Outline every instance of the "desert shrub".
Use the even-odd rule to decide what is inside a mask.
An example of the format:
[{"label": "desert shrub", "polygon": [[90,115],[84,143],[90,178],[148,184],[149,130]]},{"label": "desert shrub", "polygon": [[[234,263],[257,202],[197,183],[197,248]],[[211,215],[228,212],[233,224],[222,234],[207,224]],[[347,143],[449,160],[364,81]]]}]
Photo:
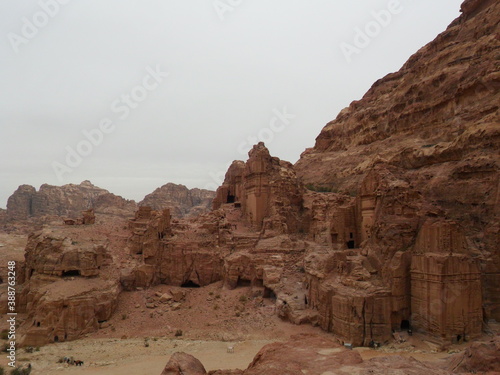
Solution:
[{"label": "desert shrub", "polygon": [[331,186],[319,185],[309,184],[307,184],[305,185],[306,189],[317,192],[338,192],[336,191],[338,190]]},{"label": "desert shrub", "polygon": [[128,317],[129,316],[125,313],[124,312],[121,316],[122,321],[123,320],[126,320]]},{"label": "desert shrub", "polygon": [[175,336],[178,337],[179,337],[183,335],[183,331],[181,329],[177,329],[175,333]]},{"label": "desert shrub", "polygon": [[7,340],[8,338],[8,336],[9,330],[5,329],[3,330],[2,330],[0,334],[0,338],[3,340]]},{"label": "desert shrub", "polygon": [[247,296],[243,295],[241,295],[239,299],[240,302],[242,303],[246,303],[248,299]]},{"label": "desert shrub", "polygon": [[13,375],[29,375],[31,371],[31,369],[27,368],[22,368],[16,367],[18,368],[13,369],[10,374]]}]

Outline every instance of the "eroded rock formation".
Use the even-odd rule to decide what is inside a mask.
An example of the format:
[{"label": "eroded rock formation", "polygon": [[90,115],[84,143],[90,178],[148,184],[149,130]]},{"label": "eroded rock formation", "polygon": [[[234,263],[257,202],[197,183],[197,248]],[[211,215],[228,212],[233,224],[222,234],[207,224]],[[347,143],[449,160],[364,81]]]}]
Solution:
[{"label": "eroded rock formation", "polygon": [[117,271],[111,256],[108,252],[106,242],[79,239],[75,241],[70,238],[64,230],[44,230],[30,235],[26,250],[26,256],[24,282],[19,295],[18,308],[20,312],[27,312],[28,316],[21,328],[22,336],[20,341],[21,345],[38,346],[51,342],[74,340],[99,328],[99,323],[108,320],[114,311],[121,288]]},{"label": "eroded rock formation", "polygon": [[248,160],[245,164],[237,160],[229,169],[222,186],[217,190],[213,205],[213,209],[219,209],[221,205],[229,203],[241,208],[242,213],[247,222],[255,228],[269,231],[274,235],[284,233],[298,232],[301,227],[298,214],[302,206],[302,195],[301,186],[298,182],[292,164],[270,155],[268,150],[261,141],[250,150]]},{"label": "eroded rock formation", "polygon": [[[177,195],[175,186],[165,185],[146,200],[129,223],[126,264],[118,275],[102,272],[109,263],[106,245],[90,241],[73,243],[72,237],[40,233],[32,236],[26,252],[26,283],[22,296],[29,318],[31,336],[50,341],[61,335],[73,337],[92,328],[111,311],[118,280],[124,289],[146,288],[160,283],[194,288],[222,280],[225,288],[250,287],[276,302],[277,315],[296,324],[313,323],[336,335],[341,341],[359,346],[390,341],[393,331],[413,329],[445,344],[477,337],[490,320],[500,320],[500,262],[499,117],[498,22],[500,3],[490,0],[467,0],[462,7],[464,13],[447,30],[409,59],[400,71],[377,81],[361,101],[354,102],[322,130],[313,149],[307,150],[295,166],[270,155],[262,142],[251,148],[247,162],[234,161],[214,199],[212,211],[189,219],[171,219],[172,210],[164,209],[173,198],[162,198],[164,192],[192,205],[186,188]],[[430,371],[424,364],[395,357],[362,362],[355,353],[329,343],[313,341],[303,351],[313,358],[321,358],[323,349],[334,355],[324,358],[325,369],[321,363],[304,363],[294,351],[294,343],[263,350],[244,374],[273,374],[274,353],[281,353],[279,363],[290,354],[288,373],[323,373],[333,367],[350,374],[354,364],[361,373],[404,370],[416,374]],[[106,296],[108,304],[96,310],[88,307],[87,324],[53,320],[64,315],[64,306],[79,303],[93,293]],[[95,277],[96,287],[51,297],[48,281],[58,288],[84,277]],[[11,202],[24,202],[34,191],[24,186]],[[32,205],[18,204],[17,215],[29,214],[34,209]],[[37,330],[40,321],[55,331]],[[76,280],[59,280],[71,271]]]},{"label": "eroded rock formation", "polygon": [[204,367],[199,360],[192,356],[186,353],[181,352],[177,352],[172,355],[169,361],[160,375],[206,375],[207,373]]},{"label": "eroded rock formation", "polygon": [[141,206],[148,206],[157,211],[161,211],[165,209],[169,209],[174,217],[192,217],[209,211],[215,194],[213,191],[202,189],[188,189],[186,186],[169,183],[158,188],[150,194],[146,195],[144,199],[138,204]]},{"label": "eroded rock formation", "polygon": [[75,218],[79,217],[82,211],[93,209],[98,213],[104,213],[122,215],[130,215],[136,208],[135,202],[126,200],[94,185],[89,181],[84,181],[78,185],[70,184],[62,186],[54,186],[46,184],[42,185],[38,192],[34,187],[27,185],[20,186],[9,198],[7,204],[7,219],[10,221],[20,221],[32,218],[40,218],[47,215],[60,216],[71,218]]}]

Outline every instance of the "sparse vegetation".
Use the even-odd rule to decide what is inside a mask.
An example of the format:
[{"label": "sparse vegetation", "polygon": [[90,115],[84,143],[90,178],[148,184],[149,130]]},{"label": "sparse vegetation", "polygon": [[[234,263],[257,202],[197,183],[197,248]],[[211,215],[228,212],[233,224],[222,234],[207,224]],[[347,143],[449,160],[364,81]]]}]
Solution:
[{"label": "sparse vegetation", "polygon": [[307,190],[318,192],[332,193],[337,193],[338,191],[338,189],[337,189],[332,186],[318,185],[310,184],[306,184],[305,186]]},{"label": "sparse vegetation", "polygon": [[240,302],[242,303],[246,303],[248,301],[248,297],[244,295],[241,295],[239,299]]},{"label": "sparse vegetation", "polygon": [[129,316],[125,313],[124,312],[121,316],[122,321],[123,320],[126,320],[128,317]]},{"label": "sparse vegetation", "polygon": [[177,329],[175,333],[175,337],[178,337],[183,336],[183,331],[181,329]]},{"label": "sparse vegetation", "polygon": [[0,336],[2,340],[7,340],[8,338],[8,332],[10,332],[6,329],[5,329],[1,331]]},{"label": "sparse vegetation", "polygon": [[27,368],[22,368],[18,367],[14,369],[13,369],[10,374],[13,375],[29,375],[31,371],[31,367]]}]

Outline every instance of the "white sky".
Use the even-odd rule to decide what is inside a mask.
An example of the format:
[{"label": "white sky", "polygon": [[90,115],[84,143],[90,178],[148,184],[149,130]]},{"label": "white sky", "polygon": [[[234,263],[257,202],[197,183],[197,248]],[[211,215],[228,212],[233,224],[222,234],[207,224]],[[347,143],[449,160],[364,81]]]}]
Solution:
[{"label": "white sky", "polygon": [[[8,197],[20,184],[31,184],[37,188],[44,183],[59,185],[91,180],[94,184],[130,199],[140,200],[156,188],[168,182],[181,183],[189,187],[213,188],[220,183],[229,163],[236,159],[245,160],[247,151],[260,135],[273,155],[295,163],[305,148],[312,146],[322,127],[352,101],[361,98],[374,81],[400,68],[410,55],[437,36],[459,13],[461,0],[399,0],[358,0],[354,1],[312,0],[1,0],[0,9],[0,207],[5,207]],[[55,161],[65,166],[68,146],[74,150],[86,139],[82,132],[98,128],[103,119],[111,119],[113,129],[73,168],[58,178],[52,166]],[[356,28],[371,32],[370,43],[347,61],[339,46],[344,42],[355,47]],[[148,67],[170,73],[159,85],[149,78],[146,83],[150,91],[140,87],[148,73]],[[399,10],[382,26],[376,26],[374,13],[390,8]],[[126,117],[122,96],[133,93],[139,101]],[[276,111],[289,113],[286,125],[276,115]],[[27,23],[36,23],[33,31]]]}]

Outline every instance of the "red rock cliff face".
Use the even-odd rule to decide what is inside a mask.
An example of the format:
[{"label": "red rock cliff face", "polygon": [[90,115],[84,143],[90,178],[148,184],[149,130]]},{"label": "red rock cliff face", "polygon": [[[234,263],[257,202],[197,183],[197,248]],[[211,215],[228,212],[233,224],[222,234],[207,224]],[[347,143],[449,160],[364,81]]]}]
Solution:
[{"label": "red rock cliff face", "polygon": [[465,223],[470,235],[480,240],[483,249],[493,250],[498,244],[498,177],[500,138],[500,120],[498,108],[500,101],[500,76],[498,58],[500,42],[498,21],[500,4],[495,0],[466,1],[462,8],[465,12],[434,40],[412,56],[400,70],[377,81],[361,100],[354,102],[323,128],[313,148],[305,151],[296,165],[297,174],[305,183],[331,186],[342,191],[353,191],[376,162],[399,167],[426,200],[438,202],[450,217]]},{"label": "red rock cliff face", "polygon": [[93,208],[98,213],[125,215],[132,215],[136,207],[135,202],[126,200],[94,185],[88,181],[84,181],[78,185],[70,184],[62,186],[54,186],[46,184],[42,185],[38,192],[34,187],[27,185],[22,185],[9,198],[7,204],[7,219],[11,221],[16,221],[25,220],[31,218],[39,218],[45,215],[67,216],[72,217],[79,217],[82,211]]},{"label": "red rock cliff face", "polygon": [[235,161],[229,169],[222,186],[217,190],[213,205],[214,209],[218,209],[224,204],[230,203],[242,208],[242,212],[247,222],[257,229],[266,229],[278,233],[297,232],[300,227],[298,213],[302,206],[302,197],[303,189],[298,182],[291,164],[270,155],[268,150],[262,142],[250,149],[248,162]]},{"label": "red rock cliff face", "polygon": [[[411,266],[411,309],[418,311],[417,325],[438,336],[459,335],[464,326],[469,327],[466,334],[477,335],[480,330],[479,305],[483,307],[484,319],[499,319],[500,287],[500,199],[499,179],[500,119],[499,111],[500,95],[499,35],[500,2],[489,0],[471,0],[463,3],[463,14],[432,42],[413,55],[400,70],[377,81],[361,100],[354,102],[323,128],[314,147],[305,151],[295,166],[299,178],[308,186],[318,186],[356,195],[357,235],[363,248],[386,284],[391,282],[396,253],[409,251],[416,252]],[[420,304],[425,302],[427,309],[431,309],[431,300],[447,294],[455,281],[452,276],[456,270],[469,280],[459,288],[464,293],[454,298],[455,307],[460,306],[461,312],[439,312],[441,321],[436,324],[432,312],[423,313]],[[456,223],[459,229],[452,229],[444,224],[434,231],[423,223],[435,218]],[[345,236],[328,224],[322,229],[335,239]],[[440,287],[426,297],[422,292],[430,283],[439,283]],[[401,303],[409,309],[410,302],[403,297],[401,288]],[[452,308],[449,298],[443,298],[444,308]],[[409,268],[401,282],[409,284]],[[448,248],[447,256],[441,253]]]},{"label": "red rock cliff face", "polygon": [[169,183],[157,189],[152,193],[147,195],[139,204],[141,206],[148,206],[155,210],[160,211],[164,209],[170,209],[173,216],[175,217],[194,216],[206,212],[208,212],[211,207],[215,192],[202,189],[188,189],[186,186]]}]

